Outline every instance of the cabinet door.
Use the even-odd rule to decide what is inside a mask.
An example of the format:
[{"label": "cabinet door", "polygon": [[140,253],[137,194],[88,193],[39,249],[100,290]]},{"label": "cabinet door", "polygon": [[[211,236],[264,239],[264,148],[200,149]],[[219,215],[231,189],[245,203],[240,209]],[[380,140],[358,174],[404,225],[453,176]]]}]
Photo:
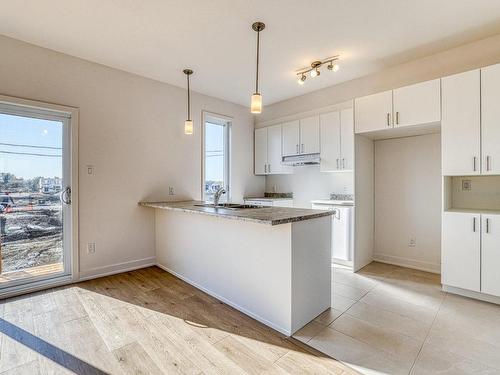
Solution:
[{"label": "cabinet door", "polygon": [[341,130],[340,134],[341,138],[341,166],[343,170],[354,170],[354,117],[353,108],[348,108],[350,109],[345,109],[340,112],[340,116]]},{"label": "cabinet door", "polygon": [[393,90],[394,120],[394,127],[399,127],[434,123],[438,123],[441,119],[440,100],[440,79],[436,79],[400,88]]},{"label": "cabinet door", "polygon": [[481,286],[481,291],[488,294],[498,296],[500,297],[500,219],[500,215],[482,215],[482,229],[483,233],[482,240],[482,262],[481,275],[482,279]]},{"label": "cabinet door", "polygon": [[481,231],[480,214],[475,214],[448,212],[443,212],[442,241],[442,283],[446,285],[479,292],[480,290],[480,266],[481,252],[480,248],[481,236]]},{"label": "cabinet door", "polygon": [[480,173],[480,74],[479,69],[443,78],[442,79],[442,120],[441,124],[442,140],[442,165],[443,175],[475,175]]},{"label": "cabinet door", "polygon": [[299,149],[300,139],[299,141],[300,134],[300,130],[299,121],[298,120],[294,121],[288,122],[282,125],[282,130],[283,152],[283,156],[295,155],[299,153]]},{"label": "cabinet door", "polygon": [[499,103],[500,93],[500,64],[481,69],[481,126],[482,148],[482,174],[500,174],[500,107]]},{"label": "cabinet door", "polygon": [[381,130],[389,128],[392,128],[392,90],[387,91],[355,99],[355,133],[363,133]]},{"label": "cabinet door", "polygon": [[320,146],[321,150],[320,159],[320,170],[324,172],[336,171],[340,169],[341,165],[341,129],[340,131],[341,123],[341,116],[339,111],[328,113],[320,116]]},{"label": "cabinet door", "polygon": [[267,128],[255,129],[254,162],[255,174],[266,174],[267,170],[267,151],[268,147],[267,142]]},{"label": "cabinet door", "polygon": [[276,125],[267,128],[267,159],[268,165],[267,170],[268,174],[283,174],[291,172],[291,167],[285,166],[282,165],[282,125]]},{"label": "cabinet door", "polygon": [[319,116],[315,116],[300,120],[300,153],[305,154],[320,153],[320,131]]}]

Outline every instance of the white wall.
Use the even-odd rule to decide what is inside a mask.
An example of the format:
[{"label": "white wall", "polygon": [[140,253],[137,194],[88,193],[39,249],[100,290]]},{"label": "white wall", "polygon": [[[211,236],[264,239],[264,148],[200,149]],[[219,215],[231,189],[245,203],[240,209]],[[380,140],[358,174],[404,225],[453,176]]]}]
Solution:
[{"label": "white wall", "polygon": [[[421,136],[375,141],[375,240],[374,259],[436,272],[440,271],[441,209],[441,188],[442,184],[441,169],[441,152],[440,133]],[[410,237],[414,237],[416,241],[416,247],[408,247]]]},{"label": "white wall", "polygon": [[[232,139],[234,151],[231,170],[233,199],[240,200],[246,195],[262,194],[264,187],[264,177],[253,176],[253,119],[247,108],[196,93],[192,95],[192,114],[195,125],[195,136],[185,136],[182,131],[186,113],[186,91],[182,89],[8,38],[0,36],[0,94],[76,107],[80,109],[79,155],[80,202],[80,271],[85,276],[151,261],[154,254],[154,210],[137,206],[137,201],[188,198],[201,198],[201,148],[200,125],[202,109],[233,117]],[[85,250],[87,242],[96,242],[96,254],[87,255]],[[95,166],[95,177],[86,176],[85,166],[89,164]],[[176,196],[168,197],[168,185],[175,188]],[[196,74],[192,78],[192,86],[196,88]]]},{"label": "white wall", "polygon": [[294,167],[294,174],[284,175],[271,175],[266,177],[266,191],[271,192],[275,191],[284,193],[293,192],[294,196],[294,207],[311,208],[310,200],[319,199],[330,199],[330,193],[353,194],[353,174],[350,172],[320,172],[319,166],[301,166],[299,167]]}]

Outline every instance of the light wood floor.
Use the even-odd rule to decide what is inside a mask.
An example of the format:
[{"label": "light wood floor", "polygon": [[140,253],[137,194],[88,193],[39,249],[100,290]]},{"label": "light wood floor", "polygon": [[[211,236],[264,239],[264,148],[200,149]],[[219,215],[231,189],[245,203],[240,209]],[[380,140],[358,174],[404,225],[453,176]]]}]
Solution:
[{"label": "light wood floor", "polygon": [[63,263],[61,262],[46,265],[27,268],[25,269],[7,272],[0,273],[0,284],[22,279],[35,277],[46,276],[63,272]]},{"label": "light wood floor", "polygon": [[306,351],[303,345],[274,331],[156,267],[152,267],[60,288],[0,301],[0,374],[106,374],[190,374],[213,373],[236,374],[244,373],[257,374],[269,373],[288,374],[354,374],[355,372],[335,360],[316,352]]}]

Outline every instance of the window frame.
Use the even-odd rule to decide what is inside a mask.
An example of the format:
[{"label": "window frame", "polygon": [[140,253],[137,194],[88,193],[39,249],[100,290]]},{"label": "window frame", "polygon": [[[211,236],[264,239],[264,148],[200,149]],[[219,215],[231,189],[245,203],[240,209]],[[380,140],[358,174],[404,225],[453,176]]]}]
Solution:
[{"label": "window frame", "polygon": [[231,142],[233,118],[228,116],[206,111],[202,111],[202,123],[201,130],[202,128],[201,147],[201,162],[202,166],[201,171],[201,197],[204,202],[208,198],[205,193],[205,166],[206,168],[205,155],[206,127],[207,122],[219,125],[224,126],[224,175],[223,177],[226,191],[226,195],[221,198],[229,202],[231,199],[231,190],[232,186],[231,181],[231,170],[232,142]]}]

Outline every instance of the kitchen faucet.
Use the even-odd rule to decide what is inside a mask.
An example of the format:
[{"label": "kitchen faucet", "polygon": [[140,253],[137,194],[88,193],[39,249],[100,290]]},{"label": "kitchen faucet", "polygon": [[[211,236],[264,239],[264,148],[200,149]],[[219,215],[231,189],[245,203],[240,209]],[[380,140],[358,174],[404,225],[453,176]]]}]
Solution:
[{"label": "kitchen faucet", "polygon": [[219,204],[219,202],[221,195],[226,193],[226,189],[225,191],[224,187],[221,187],[215,192],[214,197],[214,207],[217,207]]}]

